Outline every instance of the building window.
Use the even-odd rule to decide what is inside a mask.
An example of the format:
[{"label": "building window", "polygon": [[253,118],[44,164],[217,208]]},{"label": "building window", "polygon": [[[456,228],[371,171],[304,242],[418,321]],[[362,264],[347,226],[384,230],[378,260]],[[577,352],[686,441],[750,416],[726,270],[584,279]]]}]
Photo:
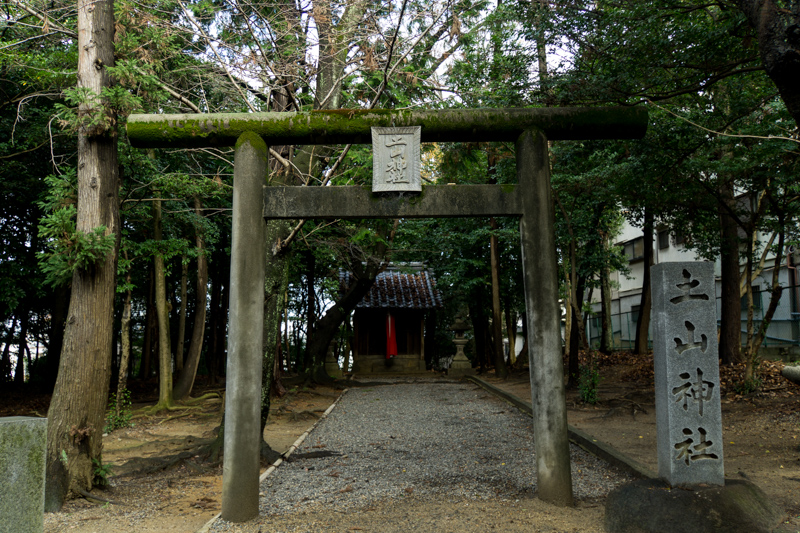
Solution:
[{"label": "building window", "polygon": [[644,258],[644,237],[639,237],[639,238],[629,241],[624,244],[624,251],[625,255],[629,262],[640,260]]},{"label": "building window", "polygon": [[[762,304],[762,297],[761,292],[760,285],[752,285],[753,303],[753,310],[759,310],[763,309]],[[746,294],[741,297],[741,308],[742,312],[747,312],[747,296]]]},{"label": "building window", "polygon": [[684,234],[681,232],[675,232],[674,234],[675,244],[677,245],[681,245],[685,244],[685,239],[686,241]]},{"label": "building window", "polygon": [[630,315],[631,321],[634,324],[638,324],[639,318],[639,316],[640,306],[636,305],[631,307]]},{"label": "building window", "polygon": [[669,248],[669,240],[670,234],[669,230],[662,230],[658,232],[658,243],[659,249],[664,249]]}]

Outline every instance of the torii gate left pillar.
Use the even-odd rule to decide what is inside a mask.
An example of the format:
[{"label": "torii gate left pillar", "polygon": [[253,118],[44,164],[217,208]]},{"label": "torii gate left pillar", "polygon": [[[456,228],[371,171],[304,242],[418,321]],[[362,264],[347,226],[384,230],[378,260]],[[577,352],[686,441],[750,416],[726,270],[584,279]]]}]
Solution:
[{"label": "torii gate left pillar", "polygon": [[[537,473],[537,495],[544,501],[564,506],[573,504],[561,347],[557,268],[547,140],[640,138],[646,130],[647,112],[640,108],[554,108],[428,111],[368,111],[348,110],[335,112],[196,115],[131,115],[127,135],[136,147],[162,147],[235,146],[234,192],[226,410],[224,452],[222,518],[238,523],[258,517],[259,446],[263,304],[265,256],[264,218],[401,218],[519,216],[529,338],[529,351]],[[370,143],[369,127],[412,126],[422,126],[422,141],[514,141],[516,145],[518,185],[514,186],[490,186],[426,187],[420,197],[371,200],[368,192],[359,187],[265,187],[267,145]],[[258,212],[263,197],[263,211]]]}]

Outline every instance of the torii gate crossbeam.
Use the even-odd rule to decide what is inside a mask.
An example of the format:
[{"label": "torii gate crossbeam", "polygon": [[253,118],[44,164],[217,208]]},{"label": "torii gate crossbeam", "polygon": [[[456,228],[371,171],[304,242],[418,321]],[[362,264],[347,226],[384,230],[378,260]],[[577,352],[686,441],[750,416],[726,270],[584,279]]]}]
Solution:
[{"label": "torii gate crossbeam", "polygon": [[[271,218],[390,218],[480,216],[519,216],[529,341],[529,352],[537,473],[537,493],[541,500],[565,506],[573,503],[561,347],[557,268],[547,140],[642,138],[647,126],[647,111],[641,108],[621,108],[572,108],[449,110],[441,111],[341,110],[330,112],[188,115],[132,115],[128,122],[128,135],[134,147],[183,147],[236,146],[235,157],[225,442],[224,452],[222,518],[239,523],[258,516],[259,411],[265,263],[264,220]],[[359,187],[265,187],[268,145],[371,143],[370,126],[422,126],[422,141],[515,141],[518,183],[514,186],[452,186],[424,187],[421,195],[376,199]]]}]

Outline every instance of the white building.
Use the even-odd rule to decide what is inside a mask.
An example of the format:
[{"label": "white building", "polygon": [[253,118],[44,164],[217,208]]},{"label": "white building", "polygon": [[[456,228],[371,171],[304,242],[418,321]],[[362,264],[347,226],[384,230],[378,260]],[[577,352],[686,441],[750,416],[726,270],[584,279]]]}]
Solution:
[{"label": "white building", "polygon": [[[630,272],[627,276],[614,271],[611,275],[612,285],[612,300],[611,311],[614,348],[627,349],[634,346],[645,264],[644,259],[644,240],[642,229],[626,224],[617,239],[617,244],[623,247],[629,262]],[[800,250],[791,249],[780,265],[779,282],[784,288],[782,298],[771,323],[761,353],[800,355],[800,276],[797,269],[800,262]],[[685,248],[682,236],[663,228],[655,236],[653,246],[654,263],[702,260],[692,251]],[[754,295],[754,318],[757,328],[769,304],[774,257],[768,257],[764,269],[753,281]],[[588,319],[587,334],[591,346],[599,345],[601,332],[600,325],[600,291],[594,290],[591,298],[594,315]],[[720,263],[716,260],[715,273],[717,280],[717,316],[720,317]],[[742,342],[746,342],[746,305],[742,305]]]}]

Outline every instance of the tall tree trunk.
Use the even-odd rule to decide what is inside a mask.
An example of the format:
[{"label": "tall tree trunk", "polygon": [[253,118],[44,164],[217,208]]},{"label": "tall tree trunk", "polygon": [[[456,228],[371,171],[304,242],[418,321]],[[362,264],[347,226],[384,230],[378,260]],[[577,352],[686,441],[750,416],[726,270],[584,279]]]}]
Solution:
[{"label": "tall tree trunk", "polygon": [[758,41],[758,48],[765,71],[775,84],[789,112],[794,118],[796,125],[800,125],[800,85],[797,74],[800,69],[800,45],[797,34],[800,23],[800,12],[796,2],[779,2],[775,0],[737,0],[736,5],[744,14],[750,25],[755,31]]},{"label": "tall tree trunk", "polygon": [[17,362],[15,370],[14,381],[15,384],[20,385],[24,384],[25,378],[24,364],[25,358],[25,351],[27,347],[27,337],[29,321],[29,310],[27,304],[23,304],[21,307],[20,332],[18,341]]},{"label": "tall tree trunk", "polygon": [[[117,418],[121,415],[121,410],[123,406],[123,394],[127,387],[127,379],[129,370],[130,352],[131,345],[130,340],[131,307],[132,299],[132,292],[129,288],[126,293],[122,314],[121,323],[121,353],[115,405]],[[126,274],[126,285],[130,286],[131,282],[131,275],[129,270]]]},{"label": "tall tree trunk", "polygon": [[571,309],[571,324],[569,341],[568,378],[567,388],[572,388],[577,387],[580,369],[579,352],[583,344],[582,339],[585,339],[581,309],[583,302],[583,296],[585,285],[585,278],[579,278],[575,283],[576,287],[572,294]]},{"label": "tall tree trunk", "polygon": [[[173,404],[173,388],[171,343],[169,339],[170,330],[169,315],[167,307],[166,286],[163,254],[158,250],[154,255],[155,300],[158,322],[159,370],[159,398],[156,409],[170,408]],[[154,240],[159,244],[162,240],[162,230],[161,201],[157,199],[152,202],[154,231]],[[155,196],[159,196],[159,192],[155,190]]]},{"label": "tall tree trunk", "polygon": [[759,352],[760,347],[766,337],[767,332],[772,319],[781,299],[783,288],[779,281],[779,275],[783,258],[785,243],[785,226],[782,219],[779,217],[779,225],[780,229],[779,238],[775,253],[771,282],[770,301],[767,309],[763,317],[758,331],[756,335],[748,339],[746,365],[744,378],[746,382],[755,379],[755,371],[760,363]]},{"label": "tall tree trunk", "polygon": [[[719,345],[720,358],[723,364],[732,364],[741,361],[741,308],[739,262],[739,245],[738,226],[734,217],[723,207],[720,211],[721,241],[720,255],[721,269],[721,323]],[[733,184],[731,182],[723,186],[721,193],[723,200],[732,210],[735,206]]]},{"label": "tall tree trunk", "polygon": [[[307,324],[306,333],[306,350],[304,360],[304,369],[309,374],[312,370],[314,357],[311,345],[314,337],[314,330],[316,319],[315,273],[315,267],[316,263],[314,253],[309,249],[304,255],[305,263],[307,303],[306,320]],[[327,350],[327,344],[324,349]]]},{"label": "tall tree trunk", "polygon": [[11,371],[10,348],[13,341],[13,336],[16,329],[17,317],[12,315],[10,328],[7,330],[2,353],[2,357],[0,359],[0,382],[6,382],[11,380]]},{"label": "tall tree trunk", "polygon": [[491,217],[490,222],[490,226],[493,231],[490,237],[490,259],[492,283],[492,321],[494,356],[495,370],[496,376],[505,379],[508,377],[508,369],[506,365],[502,339],[502,311],[500,299],[500,250],[497,236],[495,232],[499,227],[495,218]]},{"label": "tall tree trunk", "polygon": [[488,320],[483,306],[484,300],[479,291],[470,306],[470,316],[472,320],[475,348],[475,353],[479,369],[479,373],[485,373],[488,369],[488,360],[487,353],[491,348],[487,340]]},{"label": "tall tree trunk", "polygon": [[209,330],[210,335],[206,357],[206,361],[209,378],[209,383],[216,383],[219,375],[218,369],[220,364],[221,354],[221,345],[224,338],[222,326],[223,322],[227,321],[227,317],[223,310],[222,298],[221,264],[225,259],[218,251],[212,258],[210,275],[211,281],[211,288]]},{"label": "tall tree trunk", "polygon": [[[601,282],[601,336],[600,351],[605,354],[609,354],[612,352],[613,338],[613,331],[611,317],[611,292],[610,269],[607,262],[602,267],[600,272]],[[604,256],[608,257],[609,243],[608,235],[603,235],[603,245]]]},{"label": "tall tree trunk", "polygon": [[[434,368],[433,356],[437,352],[436,339],[437,312],[435,309],[431,309],[426,313],[425,322],[424,345],[424,355],[426,370]],[[348,333],[352,335],[352,331],[348,330]]]},{"label": "tall tree trunk", "polygon": [[151,366],[152,356],[157,335],[157,324],[154,299],[154,282],[153,269],[148,266],[148,275],[147,296],[145,316],[145,328],[142,349],[139,378],[144,381],[148,380],[151,375]]},{"label": "tall tree trunk", "polygon": [[187,292],[188,264],[186,254],[184,254],[181,261],[180,301],[178,324],[178,333],[175,356],[176,370],[179,372],[183,370],[184,362],[184,352],[185,330],[187,311]]},{"label": "tall tree trunk", "polygon": [[[182,400],[190,395],[196,376],[202,350],[205,329],[206,315],[206,307],[208,280],[208,264],[205,252],[205,242],[202,230],[197,225],[196,230],[197,262],[197,272],[196,299],[194,320],[189,348],[185,364],[177,379],[173,392],[174,400]],[[194,200],[195,210],[198,217],[202,216],[202,203],[197,195]]]},{"label": "tall tree trunk", "polygon": [[[102,430],[108,394],[116,275],[116,255],[119,244],[119,175],[116,134],[113,128],[106,131],[78,131],[78,193],[76,230],[85,233],[104,225],[106,235],[113,234],[116,238],[114,248],[104,259],[85,269],[76,269],[72,279],[72,292],[58,376],[48,414],[45,510],[55,511],[61,508],[70,490],[88,490],[92,485],[92,459],[100,460],[102,443]],[[78,0],[78,87],[86,88],[99,97],[102,88],[112,85],[106,66],[114,66],[114,21],[113,2],[106,0]],[[90,101],[79,106],[79,115],[85,115],[100,101]],[[104,109],[107,116],[112,114],[111,109]]]},{"label": "tall tree trunk", "polygon": [[649,349],[648,338],[652,304],[651,293],[651,285],[650,268],[654,263],[653,243],[654,239],[654,222],[652,211],[645,208],[644,223],[643,234],[644,232],[644,270],[642,290],[639,307],[639,314],[636,326],[636,331],[634,349],[634,353],[639,355],[647,353]]}]

